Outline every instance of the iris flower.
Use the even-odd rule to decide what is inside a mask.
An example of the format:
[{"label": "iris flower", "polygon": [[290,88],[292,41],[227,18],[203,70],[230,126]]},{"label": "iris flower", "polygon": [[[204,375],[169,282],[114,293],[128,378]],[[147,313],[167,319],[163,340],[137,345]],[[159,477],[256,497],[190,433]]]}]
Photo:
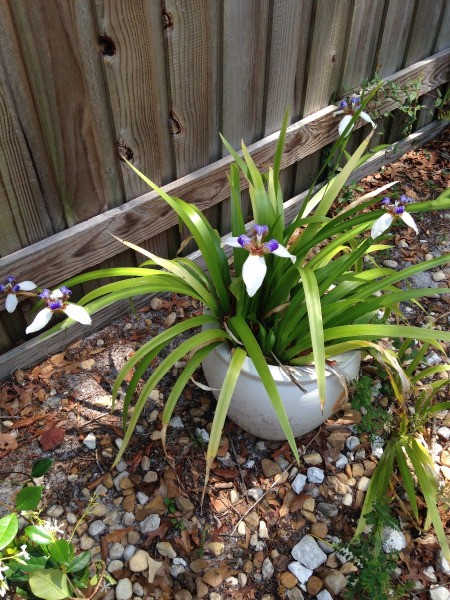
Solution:
[{"label": "iris flower", "polygon": [[267,271],[267,266],[263,255],[271,253],[284,258],[290,258],[294,264],[297,258],[290,253],[287,249],[274,239],[264,242],[269,230],[268,225],[255,225],[253,229],[254,236],[250,237],[244,234],[237,237],[230,237],[225,243],[229,246],[246,249],[250,254],[243,265],[242,271],[242,275],[246,288],[247,292],[250,297],[254,296],[261,286]]},{"label": "iris flower", "polygon": [[19,283],[16,283],[16,277],[10,276],[6,278],[5,284],[0,284],[0,292],[7,294],[5,302],[5,307],[8,312],[12,313],[16,308],[18,304],[18,300],[16,296],[22,292],[28,292],[33,290],[37,287],[35,283],[31,281],[23,281]]},{"label": "iris flower", "polygon": [[390,226],[396,218],[400,218],[406,225],[410,227],[418,234],[419,232],[418,228],[412,216],[406,210],[405,206],[413,201],[407,195],[402,195],[399,200],[392,203],[389,197],[384,197],[381,203],[386,210],[386,213],[376,220],[372,226],[371,233],[371,237],[375,239],[384,233]]},{"label": "iris flower", "polygon": [[[353,97],[350,101],[350,106],[347,101],[343,100],[340,104],[340,110],[336,111],[333,115],[334,117],[341,114],[346,114],[341,120],[338,127],[339,135],[342,135],[350,122],[352,118],[359,109],[361,105],[360,97]],[[375,130],[376,125],[369,115],[365,112],[361,110],[359,117],[368,123],[370,123]],[[353,125],[349,130],[346,135],[350,134],[353,128]]]},{"label": "iris flower", "polygon": [[35,332],[45,327],[49,322],[54,312],[63,312],[69,317],[83,324],[87,325],[91,325],[91,318],[85,308],[68,302],[71,290],[63,285],[61,288],[57,289],[52,292],[46,288],[38,295],[48,305],[38,313],[32,323],[26,329],[27,334]]}]

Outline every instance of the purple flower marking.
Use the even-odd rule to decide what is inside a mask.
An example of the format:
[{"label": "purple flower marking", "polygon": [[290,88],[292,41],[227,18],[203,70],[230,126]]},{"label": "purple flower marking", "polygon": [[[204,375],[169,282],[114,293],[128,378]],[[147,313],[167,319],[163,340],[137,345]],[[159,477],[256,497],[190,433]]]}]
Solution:
[{"label": "purple flower marking", "polygon": [[389,197],[385,197],[381,200],[381,204],[384,205],[389,205],[391,201]]},{"label": "purple flower marking", "polygon": [[395,209],[395,213],[398,214],[403,214],[405,211],[405,207],[403,206],[397,206]]},{"label": "purple flower marking", "polygon": [[346,109],[348,106],[347,102],[344,100],[340,102],[340,108],[342,109]]},{"label": "purple flower marking", "polygon": [[237,240],[239,244],[242,248],[246,248],[250,243],[251,245],[251,240],[247,235],[243,234],[239,236]]},{"label": "purple flower marking", "polygon": [[65,296],[67,296],[71,294],[72,292],[68,287],[64,286],[63,285],[60,289],[61,293]]},{"label": "purple flower marking", "polygon": [[359,97],[355,97],[351,99],[351,101],[353,108],[359,108],[360,104],[360,99]]},{"label": "purple flower marking", "polygon": [[49,307],[52,311],[60,309],[63,307],[63,301],[61,300],[56,300],[48,302],[48,309]]},{"label": "purple flower marking", "polygon": [[1,284],[0,285],[0,292],[5,292],[5,285]]},{"label": "purple flower marking", "polygon": [[9,275],[6,279],[7,282],[10,283],[14,283],[16,281],[16,277],[10,276]]},{"label": "purple flower marking", "polygon": [[264,244],[264,248],[268,250],[269,252],[273,252],[278,249],[279,245],[278,241],[277,241],[274,239],[272,239]]},{"label": "purple flower marking", "polygon": [[42,299],[47,299],[49,298],[51,293],[49,289],[44,289],[38,296]]},{"label": "purple flower marking", "polygon": [[400,202],[404,204],[408,204],[412,202],[414,200],[406,195],[402,194],[400,197]]},{"label": "purple flower marking", "polygon": [[256,224],[254,227],[254,231],[257,236],[261,236],[262,237],[268,233],[269,229],[270,228],[266,225],[260,225]]},{"label": "purple flower marking", "polygon": [[12,287],[12,292],[16,293],[20,291],[20,286],[21,285],[17,284],[13,286]]}]

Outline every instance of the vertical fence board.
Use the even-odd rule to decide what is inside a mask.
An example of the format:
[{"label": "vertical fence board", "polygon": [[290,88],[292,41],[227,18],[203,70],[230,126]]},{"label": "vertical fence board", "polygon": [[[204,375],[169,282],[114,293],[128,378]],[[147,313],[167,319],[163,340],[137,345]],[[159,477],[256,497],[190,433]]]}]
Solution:
[{"label": "vertical fence board", "polygon": [[371,0],[355,0],[350,26],[347,35],[347,51],[343,70],[341,86],[342,90],[346,91],[360,85],[362,80],[373,75],[380,26],[383,14],[384,0],[378,0],[376,3]]},{"label": "vertical fence board", "polygon": [[[406,49],[402,67],[406,67],[424,58],[432,53],[443,5],[443,0],[416,0],[414,16],[409,31],[409,41]],[[396,111],[389,132],[389,143],[392,143],[404,137],[407,132],[404,131],[406,124],[405,118],[400,111]],[[427,114],[425,110],[422,120],[427,122]]]},{"label": "vertical fence board", "polygon": [[441,18],[440,27],[438,35],[436,42],[435,51],[437,53],[441,51],[450,47],[450,2],[447,0],[444,4],[444,10],[441,14]]},{"label": "vertical fence board", "polygon": [[101,89],[103,78],[98,57],[96,37],[91,5],[87,0],[79,0],[75,3],[62,1],[57,2],[14,0],[11,5],[15,25],[41,127],[56,179],[59,196],[69,225],[84,220],[120,203],[120,187],[111,175],[115,168],[108,126],[109,110]]},{"label": "vertical fence board", "polygon": [[388,0],[384,25],[376,58],[376,70],[381,77],[385,77],[402,68],[405,51],[408,39],[408,35],[414,11],[414,2],[405,2],[405,0]]},{"label": "vertical fence board", "polygon": [[[315,10],[309,60],[307,83],[303,105],[302,116],[307,116],[327,105],[338,90],[339,81],[342,64],[348,20],[349,20],[351,4],[350,0],[317,0],[314,5]],[[309,187],[317,174],[320,164],[322,152],[319,151],[299,162],[296,169],[296,178],[294,188],[294,194],[298,194]]]},{"label": "vertical fence board", "polygon": [[[132,3],[124,3],[118,0],[96,0],[95,5],[101,42],[103,42],[102,58],[114,128],[114,136],[118,152],[132,159],[137,168],[157,183],[162,184],[172,181],[175,177],[169,126],[169,108],[168,85],[164,58],[165,52],[163,34],[163,12],[161,2],[155,1],[150,3],[139,0]],[[133,172],[123,164],[121,170],[125,199],[130,200],[148,191],[148,186]],[[166,257],[168,253],[168,237],[175,235],[173,231],[158,235],[155,239],[142,244],[151,252],[156,250]],[[122,253],[119,258],[127,264],[133,263],[132,254]]]},{"label": "vertical fence board", "polygon": [[441,15],[443,4],[443,0],[417,0],[414,21],[410,32],[408,49],[407,49],[403,67],[406,67],[428,56],[432,53],[435,39],[439,26],[439,20]]},{"label": "vertical fence board", "polygon": [[[54,176],[42,132],[28,80],[17,34],[8,2],[4,1],[0,3],[0,76],[3,93],[8,100],[9,110],[16,120],[15,133],[18,137],[21,130],[29,153],[32,157],[33,169],[34,173],[28,172],[31,179],[38,180],[43,205],[36,199],[37,205],[41,217],[44,223],[46,218],[50,219],[52,231],[45,234],[48,235],[63,230],[66,225],[63,211],[58,198]],[[12,193],[9,197],[11,203],[17,202],[18,195]]]},{"label": "vertical fence board", "polygon": [[274,4],[271,18],[270,45],[268,57],[264,126],[263,135],[266,136],[279,130],[285,111],[289,106],[291,120],[298,120],[303,96],[303,88],[307,58],[307,52],[312,6],[312,2],[310,1],[300,3],[295,0],[282,0]]},{"label": "vertical fence board", "polygon": [[[3,86],[3,82],[0,82],[0,197],[1,231],[2,241],[0,255],[4,256],[49,236],[54,232],[41,195],[31,159],[13,107],[8,97],[8,92]],[[17,201],[11,202],[15,197]]]},{"label": "vertical fence board", "polygon": [[269,0],[224,0],[223,78],[223,109],[222,130],[226,138],[235,148],[240,148],[241,138],[248,145],[261,137],[263,129],[263,108],[268,30]]}]

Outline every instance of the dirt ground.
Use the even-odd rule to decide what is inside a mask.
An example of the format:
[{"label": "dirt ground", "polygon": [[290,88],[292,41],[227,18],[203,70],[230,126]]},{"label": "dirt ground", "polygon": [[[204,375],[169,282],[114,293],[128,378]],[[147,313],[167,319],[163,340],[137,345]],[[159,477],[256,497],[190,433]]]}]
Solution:
[{"label": "dirt ground", "polygon": [[[111,389],[118,370],[142,343],[174,322],[202,309],[194,300],[166,295],[150,300],[148,305],[29,369],[16,371],[13,378],[0,386],[0,502],[9,505],[20,481],[39,457],[52,457],[55,463],[45,479],[44,513],[55,517],[71,532],[71,514],[81,515],[92,495],[96,493],[96,507],[75,535],[77,544],[107,562],[115,579],[131,581],[134,598],[208,598],[215,600],[222,598],[343,598],[344,591],[328,575],[339,572],[345,578],[357,568],[350,562],[341,562],[335,552],[328,553],[326,562],[314,569],[314,574],[303,586],[289,569],[292,548],[307,534],[329,544],[350,539],[358,520],[367,482],[377,462],[369,439],[360,434],[357,445],[349,450],[347,439],[356,435],[352,427],[359,418],[355,410],[338,414],[320,428],[298,440],[302,463],[296,466],[287,443],[259,441],[227,421],[218,457],[214,464],[203,508],[199,505],[204,478],[206,433],[212,421],[214,405],[212,395],[190,382],[178,404],[168,434],[168,458],[163,453],[160,441],[161,411],[179,372],[175,368],[151,395],[122,463],[110,470],[122,434],[121,401],[111,413]],[[425,148],[410,151],[401,160],[364,179],[360,186],[367,191],[395,179],[400,181],[400,190],[418,202],[434,198],[448,186],[450,177],[450,128]],[[409,597],[424,600],[430,598],[430,588],[437,584],[448,588],[448,578],[437,558],[438,544],[432,531],[423,531],[407,514],[402,496],[392,499],[392,511],[398,516],[407,542],[398,559],[397,581],[412,581],[415,586]],[[420,236],[397,226],[396,246],[380,259],[396,261],[398,268],[450,250],[450,211],[419,216]],[[437,445],[436,466],[442,485],[439,508],[445,525],[450,522],[449,439],[450,415],[440,413],[436,422],[427,428],[428,442]],[[421,326],[431,317],[436,327],[449,328],[450,294],[423,301],[424,312],[413,304],[404,307],[407,320]],[[148,573],[131,569],[132,548],[145,551],[162,565],[150,584]],[[298,494],[292,487],[296,476],[306,472],[313,465],[325,475],[321,483],[310,480]],[[346,456],[347,463],[340,469],[329,458],[336,453]],[[427,286],[433,274],[426,272],[411,285]],[[146,530],[142,523],[151,515],[158,515],[154,529]],[[120,593],[112,587],[96,597],[120,598]],[[90,526],[100,519],[107,526],[97,533]],[[439,285],[447,288],[450,269],[441,269],[446,276]],[[373,400],[389,411],[381,394]],[[368,367],[366,371],[377,385],[376,377]],[[200,371],[195,378],[204,382]],[[448,362],[443,354],[437,359]]]}]

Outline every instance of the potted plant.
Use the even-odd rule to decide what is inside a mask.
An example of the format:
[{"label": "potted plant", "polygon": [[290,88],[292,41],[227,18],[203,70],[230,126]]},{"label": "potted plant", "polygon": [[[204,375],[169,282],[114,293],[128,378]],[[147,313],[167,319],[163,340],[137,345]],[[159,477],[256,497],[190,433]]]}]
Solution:
[{"label": "potted plant", "polygon": [[[123,407],[124,440],[116,458],[116,464],[125,451],[141,413],[151,392],[178,360],[186,359],[186,364],[169,395],[163,413],[163,442],[176,402],[193,373],[202,363],[211,386],[216,390],[217,401],[207,454],[207,474],[218,447],[223,425],[236,389],[243,388],[245,405],[241,412],[249,414],[251,421],[260,422],[263,404],[270,407],[276,421],[277,436],[282,432],[298,460],[295,435],[312,429],[339,407],[346,396],[346,379],[357,377],[360,349],[376,348],[383,352],[382,338],[412,337],[439,346],[439,341],[450,341],[450,333],[389,323],[387,319],[402,301],[445,292],[443,288],[401,289],[395,286],[414,274],[448,262],[444,256],[412,266],[400,272],[373,263],[365,264],[364,258],[388,247],[383,241],[390,238],[389,227],[400,219],[417,230],[412,214],[450,207],[450,195],[447,191],[434,201],[412,204],[405,196],[394,202],[385,197],[381,208],[370,211],[372,205],[394,182],[337,210],[332,207],[353,169],[366,159],[370,135],[357,149],[342,168],[315,194],[311,193],[292,221],[286,224],[279,174],[287,125],[287,115],[279,136],[273,166],[265,173],[260,172],[243,144],[241,156],[223,140],[235,160],[229,175],[231,202],[232,236],[222,241],[200,210],[194,205],[170,196],[127,161],[129,166],[175,211],[196,242],[206,265],[206,271],[187,257],[164,259],[121,239],[124,244],[146,256],[148,260],[137,268],[108,269],[82,275],[67,281],[59,293],[46,291],[41,320],[48,321],[49,311],[64,311],[79,321],[118,300],[144,294],[168,291],[189,296],[200,301],[206,309],[204,313],[176,324],[142,345],[118,373],[112,392],[113,400],[124,382],[130,378]],[[71,285],[105,276],[126,278],[97,288],[85,295],[78,304],[87,314],[77,315],[68,300]],[[140,380],[158,354],[184,332],[191,332],[189,339],[183,341],[154,369],[141,389],[130,417],[129,408]],[[331,152],[340,160],[345,154],[346,135],[362,111],[363,105],[355,103],[355,110]],[[245,224],[241,208],[240,176],[247,178],[254,222]],[[291,400],[295,416],[288,415],[276,383],[276,378],[292,385]],[[262,388],[255,392],[240,382],[241,370],[260,380]],[[226,361],[222,375],[215,374],[215,366]],[[43,326],[39,321],[27,329],[33,331]],[[307,415],[307,406],[315,412],[312,420]],[[57,327],[65,327],[74,321],[70,319]],[[396,362],[388,352],[385,360]],[[226,253],[232,247],[233,261]]]}]

